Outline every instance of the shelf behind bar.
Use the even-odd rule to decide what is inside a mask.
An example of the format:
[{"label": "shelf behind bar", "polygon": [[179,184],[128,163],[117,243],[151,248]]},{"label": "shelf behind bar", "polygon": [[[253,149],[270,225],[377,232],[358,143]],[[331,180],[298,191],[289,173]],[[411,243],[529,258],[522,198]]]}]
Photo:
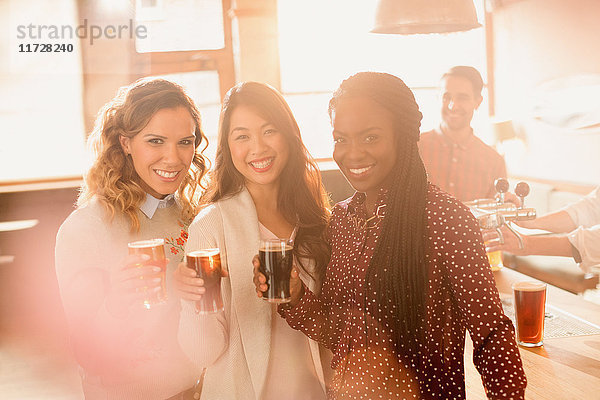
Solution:
[{"label": "shelf behind bar", "polygon": [[79,187],[83,184],[83,180],[82,176],[65,176],[63,177],[42,178],[4,181],[0,181],[0,193],[8,193],[32,191],[50,190],[54,189],[71,188],[75,188]]}]

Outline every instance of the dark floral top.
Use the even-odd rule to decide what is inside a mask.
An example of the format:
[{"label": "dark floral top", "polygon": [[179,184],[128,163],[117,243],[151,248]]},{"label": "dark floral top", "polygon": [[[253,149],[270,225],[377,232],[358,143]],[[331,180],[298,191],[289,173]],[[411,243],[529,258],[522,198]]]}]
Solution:
[{"label": "dark floral top", "polygon": [[[336,371],[329,397],[333,399],[419,398],[465,399],[464,358],[465,333],[469,331],[474,347],[473,359],[490,398],[524,398],[526,381],[511,322],[504,314],[484,250],[478,225],[467,208],[435,186],[429,185],[427,210],[429,242],[427,258],[428,278],[423,340],[417,339],[418,354],[398,355],[388,333],[392,327],[364,311],[367,298],[365,291],[366,272],[373,254],[381,227],[377,219],[365,228],[361,221],[365,220],[364,194],[358,193],[334,207],[328,232],[332,248],[332,256],[321,293],[318,297],[306,288],[300,303],[292,310],[280,305],[279,312],[290,325],[330,348],[334,354],[332,366]],[[385,195],[381,194],[376,205],[379,210],[385,202]]]}]

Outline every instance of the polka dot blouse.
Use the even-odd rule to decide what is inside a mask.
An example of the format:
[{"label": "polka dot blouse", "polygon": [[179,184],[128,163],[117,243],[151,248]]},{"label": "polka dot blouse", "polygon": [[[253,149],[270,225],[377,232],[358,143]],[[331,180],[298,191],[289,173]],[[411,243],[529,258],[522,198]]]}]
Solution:
[{"label": "polka dot blouse", "polygon": [[[426,261],[429,279],[427,290],[423,339],[415,339],[418,354],[398,354],[388,334],[391,328],[385,322],[364,311],[367,300],[365,288],[366,272],[374,250],[381,227],[379,216],[370,221],[365,229],[366,211],[364,206],[365,196],[361,192],[335,206],[328,232],[332,248],[332,256],[321,293],[318,297],[306,288],[301,301],[292,310],[281,306],[279,311],[289,324],[332,350],[335,355],[331,363],[336,372],[328,394],[330,399],[393,399],[412,398],[435,399],[465,399],[465,387],[463,357],[466,329],[470,333],[474,347],[473,361],[481,376],[489,398],[523,399],[526,381],[511,321],[504,315],[476,222],[466,207],[431,184],[428,191],[427,213],[429,240]],[[381,193],[375,208],[381,218],[385,217],[385,193]]]}]

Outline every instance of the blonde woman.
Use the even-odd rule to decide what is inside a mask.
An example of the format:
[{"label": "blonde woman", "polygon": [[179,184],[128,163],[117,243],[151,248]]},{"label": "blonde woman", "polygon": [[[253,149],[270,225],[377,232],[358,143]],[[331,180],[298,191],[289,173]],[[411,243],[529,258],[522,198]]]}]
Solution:
[{"label": "blonde woman", "polygon": [[[187,226],[195,214],[200,181],[207,169],[207,162],[202,153],[206,145],[206,138],[201,129],[199,114],[193,103],[180,86],[162,79],[148,79],[139,81],[120,90],[117,96],[102,109],[90,139],[96,158],[85,179],[76,210],[68,217],[59,230],[56,245],[56,269],[64,307],[69,324],[75,355],[81,367],[83,389],[86,399],[178,399],[193,398],[193,387],[200,374],[179,347],[177,337],[180,309],[180,301],[169,292],[167,303],[146,310],[139,305],[143,297],[160,289],[161,279],[156,277],[157,266],[145,265],[145,256],[128,256],[128,242],[161,237],[166,241],[167,271],[172,271],[182,259],[187,235]],[[212,336],[203,336],[201,355],[209,365],[222,351],[223,333],[219,320],[210,319]]]}]

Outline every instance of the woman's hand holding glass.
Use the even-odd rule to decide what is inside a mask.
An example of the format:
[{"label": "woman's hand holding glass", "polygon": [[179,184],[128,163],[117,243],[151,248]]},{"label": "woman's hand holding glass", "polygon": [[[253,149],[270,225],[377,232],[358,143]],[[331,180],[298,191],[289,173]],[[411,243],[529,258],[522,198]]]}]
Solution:
[{"label": "woman's hand holding glass", "polygon": [[[202,297],[206,290],[204,286],[204,279],[197,277],[197,272],[193,269],[188,267],[187,262],[183,261],[178,266],[173,275],[175,289],[178,296],[182,299],[190,301],[198,301],[202,299]],[[221,277],[227,277],[228,273],[225,269],[221,269]]]},{"label": "woman's hand holding glass", "polygon": [[192,301],[198,301],[202,299],[202,295],[205,293],[204,282],[202,278],[198,278],[195,270],[188,267],[187,262],[183,261],[178,266],[173,275],[176,292],[181,299]]},{"label": "woman's hand holding glass", "polygon": [[161,278],[155,276],[161,271],[160,267],[153,265],[145,265],[150,259],[149,255],[141,254],[133,254],[127,256],[121,266],[112,272],[110,278],[110,289],[106,301],[106,307],[111,314],[118,316],[124,316],[128,314],[132,306],[140,306],[148,295],[158,293],[161,289]]},{"label": "woman's hand holding glass", "polygon": [[[292,307],[295,307],[299,302],[303,294],[303,287],[296,264],[294,264],[291,272],[290,285],[290,293],[291,299],[288,304]],[[263,298],[263,292],[267,291],[268,285],[266,282],[266,278],[264,274],[260,272],[260,260],[258,255],[255,255],[252,261],[254,274],[253,281],[255,285],[258,298]]]}]

